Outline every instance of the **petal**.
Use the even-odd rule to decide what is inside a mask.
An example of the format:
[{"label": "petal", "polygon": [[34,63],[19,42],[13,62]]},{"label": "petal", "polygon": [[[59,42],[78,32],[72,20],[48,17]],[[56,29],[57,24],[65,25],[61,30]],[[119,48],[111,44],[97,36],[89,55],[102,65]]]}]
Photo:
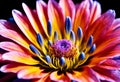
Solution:
[{"label": "petal", "polygon": [[115,29],[119,28],[120,26],[120,18],[118,18],[114,20],[112,26],[111,25],[112,30]]},{"label": "petal", "polygon": [[36,1],[36,8],[38,17],[43,28],[43,29],[47,35],[47,25],[48,19],[47,10],[47,6],[45,2],[41,0],[37,0],[39,1]]},{"label": "petal", "polygon": [[70,78],[73,80],[80,82],[100,82],[96,76],[95,73],[91,68],[85,67],[85,69],[84,67],[82,71],[75,71],[71,74],[72,73],[67,73],[67,74],[69,77]]},{"label": "petal", "polygon": [[[111,26],[115,17],[115,12],[113,10],[110,10],[105,13],[94,22],[92,25],[88,27],[87,31],[87,30],[85,35],[86,35],[86,38],[88,38],[92,34],[94,38],[94,41],[96,41],[96,42],[99,41],[101,39],[101,37],[103,37],[110,28]],[[96,41],[96,40],[98,40]],[[99,38],[98,37],[99,37]]]},{"label": "petal", "polygon": [[97,18],[101,16],[101,8],[100,3],[96,2],[98,1],[93,1],[91,0],[91,4],[90,13],[90,24],[92,24]]},{"label": "petal", "polygon": [[16,10],[13,10],[12,13],[15,20],[15,21],[21,30],[30,41],[34,44],[36,44],[36,46],[38,46],[37,43],[35,35],[36,37],[36,35],[32,28],[32,27],[29,22],[27,18],[24,17],[26,16],[22,16],[24,15],[20,12]]},{"label": "petal", "polygon": [[8,38],[16,42],[22,46],[28,49],[29,49],[29,41],[26,40],[26,38],[16,32],[12,30],[7,29],[3,29],[1,30],[0,31],[0,35],[4,37]]},{"label": "petal", "polygon": [[[63,30],[63,27],[64,27],[64,19],[63,19],[63,14],[61,9],[57,2],[54,1],[54,0],[50,0],[48,1],[48,17],[49,17],[49,19],[51,22],[52,23],[52,27],[53,27],[53,34],[52,35],[54,34],[54,31],[58,32],[59,38],[61,38],[61,32],[65,31]],[[62,31],[60,32],[60,31]]]},{"label": "petal", "polygon": [[69,77],[63,74],[58,75],[58,71],[54,71],[56,72],[52,72],[50,75],[50,79],[54,81],[61,82],[70,82],[70,79],[68,78]]},{"label": "petal", "polygon": [[120,78],[120,71],[118,70],[111,70],[105,69],[98,67],[96,67],[92,68],[96,71],[96,75],[100,78],[99,79],[108,81],[113,82],[119,82]]},{"label": "petal", "polygon": [[30,65],[34,65],[39,64],[39,61],[38,61],[34,59],[29,55],[22,52],[21,52],[11,51],[13,52],[9,52],[2,55],[2,58],[5,60],[15,61],[16,62]]},{"label": "petal", "polygon": [[22,79],[20,78],[25,79],[29,79],[42,78],[46,76],[47,75],[49,74],[47,73],[43,73],[45,72],[41,69],[39,68],[41,67],[29,66],[19,71],[17,77],[18,75],[18,78]]},{"label": "petal", "polygon": [[23,51],[22,47],[12,42],[4,41],[5,42],[0,42],[0,48],[1,48],[8,51],[14,51],[23,52]]},{"label": "petal", "polygon": [[86,29],[88,24],[89,24],[90,12],[89,8],[90,4],[89,0],[84,0],[81,4],[76,6],[76,12],[75,19],[73,27],[73,29],[76,33],[79,26],[82,28],[83,32],[84,33]]},{"label": "petal", "polygon": [[64,16],[65,16],[64,19],[68,16],[70,16],[72,20],[72,23],[74,21],[75,13],[75,6],[72,0],[60,0],[59,4],[62,9]]},{"label": "petal", "polygon": [[120,60],[108,59],[106,60],[101,64],[100,63],[99,67],[110,70],[110,69],[113,70],[120,70]]}]

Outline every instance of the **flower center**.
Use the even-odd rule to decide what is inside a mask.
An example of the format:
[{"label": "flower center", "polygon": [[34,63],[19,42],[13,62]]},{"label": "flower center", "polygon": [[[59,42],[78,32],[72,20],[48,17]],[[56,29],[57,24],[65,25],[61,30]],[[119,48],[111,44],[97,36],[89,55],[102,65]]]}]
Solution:
[{"label": "flower center", "polygon": [[72,41],[64,39],[62,40],[57,40],[50,48],[50,54],[55,56],[56,57],[61,58],[59,57],[64,57],[68,58],[72,57],[76,54],[77,54],[78,49],[76,47],[72,42]]},{"label": "flower center", "polygon": [[[65,30],[63,34],[59,34],[59,36],[57,33],[54,29],[54,32],[50,21],[48,21],[48,25],[47,29],[48,35],[47,34],[48,38],[47,39],[42,37],[42,35],[38,33],[37,36],[37,41],[40,46],[35,46],[32,44],[30,44],[30,48],[33,53],[38,54],[35,56],[37,56],[40,62],[40,67],[46,69],[58,70],[66,72],[64,71],[66,71],[78,69],[87,61],[90,56],[91,52],[92,54],[96,48],[96,46],[97,45],[93,44],[93,36],[91,35],[86,42],[85,40],[84,42],[83,37],[83,33],[81,28],[79,26],[75,35],[74,31],[72,29],[72,25],[70,17],[67,17],[65,22],[65,26],[64,30]],[[61,38],[57,37],[60,36],[63,38]]]}]

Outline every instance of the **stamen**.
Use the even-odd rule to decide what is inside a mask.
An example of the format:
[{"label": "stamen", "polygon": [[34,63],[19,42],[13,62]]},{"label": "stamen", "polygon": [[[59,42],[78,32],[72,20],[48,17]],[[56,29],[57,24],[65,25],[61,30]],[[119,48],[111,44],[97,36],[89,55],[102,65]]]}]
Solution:
[{"label": "stamen", "polygon": [[54,35],[54,40],[56,41],[58,38],[58,34],[55,30]]},{"label": "stamen", "polygon": [[52,35],[52,26],[50,21],[48,21],[47,29],[49,37],[50,36]]},{"label": "stamen", "polygon": [[51,63],[51,59],[49,55],[45,55],[45,58],[48,63]]},{"label": "stamen", "polygon": [[85,53],[83,52],[81,52],[79,56],[79,60],[84,60],[85,57]]},{"label": "stamen", "polygon": [[37,40],[40,46],[44,45],[43,44],[43,40],[42,37],[38,32],[37,36]]},{"label": "stamen", "polygon": [[94,51],[96,48],[96,46],[97,45],[93,44],[89,51],[89,53],[95,52]]},{"label": "stamen", "polygon": [[48,44],[50,47],[52,44],[52,43],[49,39]]},{"label": "stamen", "polygon": [[71,31],[70,34],[70,38],[74,43],[75,41],[75,35],[73,31]]},{"label": "stamen", "polygon": [[60,59],[60,65],[64,66],[63,65],[65,64],[65,59],[66,58],[62,57]]},{"label": "stamen", "polygon": [[89,38],[87,45],[88,46],[92,46],[93,41],[93,37],[92,34]]},{"label": "stamen", "polygon": [[30,46],[29,46],[32,52],[38,55],[40,55],[40,52],[39,51],[34,45],[30,44]]},{"label": "stamen", "polygon": [[72,24],[71,19],[68,15],[68,17],[66,17],[65,25],[65,29],[67,34],[71,32],[72,28]]},{"label": "stamen", "polygon": [[77,31],[78,39],[80,39],[83,35],[83,34],[82,30],[79,26]]}]

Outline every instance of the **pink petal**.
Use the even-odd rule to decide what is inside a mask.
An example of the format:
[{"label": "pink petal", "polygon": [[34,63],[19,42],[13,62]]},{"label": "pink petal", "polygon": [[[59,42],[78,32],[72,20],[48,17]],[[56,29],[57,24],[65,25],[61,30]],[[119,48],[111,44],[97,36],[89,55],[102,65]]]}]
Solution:
[{"label": "pink petal", "polygon": [[75,13],[75,6],[72,0],[60,0],[59,4],[62,9],[64,15],[64,19],[68,16],[70,16],[72,20],[72,23],[74,21]]},{"label": "pink petal", "polygon": [[14,51],[23,52],[23,51],[22,47],[17,44],[16,44],[12,42],[4,41],[5,42],[0,42],[0,48],[1,48],[8,51]]},{"label": "pink petal", "polygon": [[22,79],[20,78],[25,79],[29,79],[42,78],[46,76],[47,74],[48,76],[48,73],[44,73],[42,69],[39,68],[41,67],[29,66],[19,71],[17,77],[18,75],[18,78]]},{"label": "pink petal", "polygon": [[13,52],[8,52],[2,55],[2,58],[5,60],[15,61],[16,62],[30,65],[35,65],[40,63],[40,62],[34,59],[29,55],[22,52],[12,51]]},{"label": "pink petal", "polygon": [[0,31],[0,35],[4,37],[8,38],[16,42],[22,46],[28,49],[29,49],[29,41],[27,41],[25,37],[19,34],[15,31],[7,29],[3,29],[1,30]]}]

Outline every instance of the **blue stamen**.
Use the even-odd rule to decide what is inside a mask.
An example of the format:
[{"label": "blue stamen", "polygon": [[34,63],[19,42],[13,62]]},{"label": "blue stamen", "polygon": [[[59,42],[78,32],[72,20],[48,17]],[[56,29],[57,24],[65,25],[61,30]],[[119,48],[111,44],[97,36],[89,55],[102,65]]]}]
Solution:
[{"label": "blue stamen", "polygon": [[70,34],[70,39],[74,41],[75,41],[75,35],[73,31],[71,31]]},{"label": "blue stamen", "polygon": [[52,35],[52,25],[50,21],[48,21],[47,29],[49,37],[50,36]]},{"label": "blue stamen", "polygon": [[65,59],[66,58],[62,57],[60,59],[60,65],[64,66],[63,65],[65,64]]},{"label": "blue stamen", "polygon": [[83,35],[83,34],[82,30],[79,26],[77,31],[78,39],[80,39]]},{"label": "blue stamen", "polygon": [[93,37],[92,34],[89,38],[87,45],[88,46],[92,46],[93,41]]},{"label": "blue stamen", "polygon": [[71,80],[71,82],[77,82],[79,81]]},{"label": "blue stamen", "polygon": [[66,33],[70,33],[70,32],[72,29],[72,24],[71,19],[68,15],[68,17],[66,17],[65,26]]},{"label": "blue stamen", "polygon": [[57,40],[58,38],[58,34],[55,30],[54,35],[54,39]]},{"label": "blue stamen", "polygon": [[52,44],[52,43],[49,39],[48,44],[50,47]]},{"label": "blue stamen", "polygon": [[43,44],[43,40],[41,35],[39,34],[37,34],[37,40],[40,46],[44,45]]},{"label": "blue stamen", "polygon": [[36,54],[40,55],[40,52],[39,51],[34,45],[30,44],[30,46],[29,46],[32,52]]},{"label": "blue stamen", "polygon": [[97,45],[93,44],[89,51],[89,53],[95,52],[94,51],[96,48],[96,46]]},{"label": "blue stamen", "polygon": [[85,57],[85,53],[83,52],[81,52],[79,56],[79,60],[84,60]]},{"label": "blue stamen", "polygon": [[51,63],[51,59],[49,55],[46,55],[45,58],[48,63]]}]

